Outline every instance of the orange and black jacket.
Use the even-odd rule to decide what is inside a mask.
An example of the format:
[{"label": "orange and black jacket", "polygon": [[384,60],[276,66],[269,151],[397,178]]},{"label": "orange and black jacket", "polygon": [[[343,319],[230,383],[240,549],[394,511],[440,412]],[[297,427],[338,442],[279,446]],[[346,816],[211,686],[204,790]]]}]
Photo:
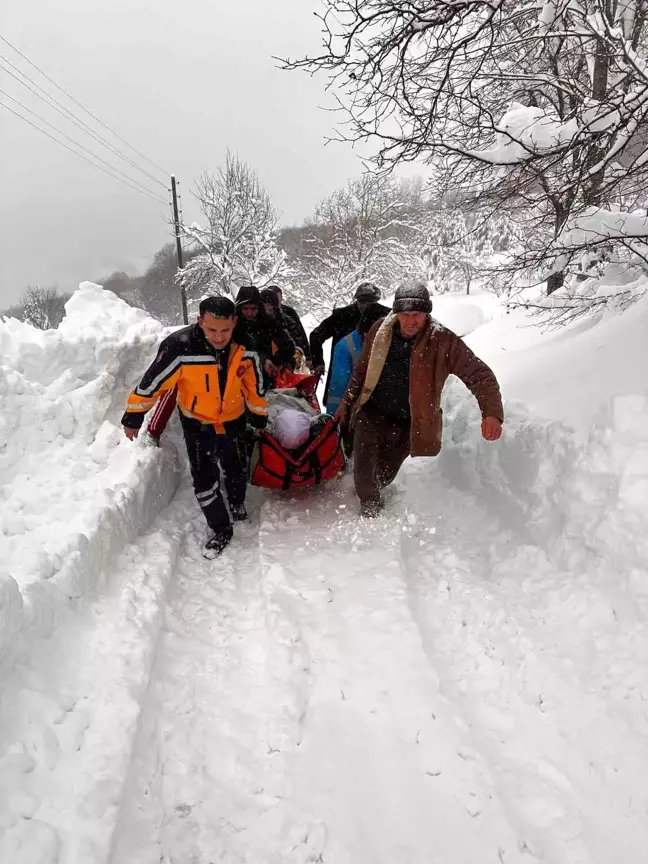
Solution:
[{"label": "orange and black jacket", "polygon": [[[151,409],[162,392],[176,388],[178,407],[183,416],[207,424],[213,424],[217,433],[222,434],[248,411],[248,419],[252,425],[262,429],[266,424],[268,411],[267,404],[262,394],[262,375],[258,355],[232,340],[229,349],[221,352],[211,346],[199,325],[195,324],[175,332],[161,343],[157,357],[144,375],[140,383],[129,395],[122,425],[131,428],[140,428],[147,412]],[[226,377],[220,365],[222,359],[227,365]],[[221,381],[225,381],[224,392],[221,392]]]}]

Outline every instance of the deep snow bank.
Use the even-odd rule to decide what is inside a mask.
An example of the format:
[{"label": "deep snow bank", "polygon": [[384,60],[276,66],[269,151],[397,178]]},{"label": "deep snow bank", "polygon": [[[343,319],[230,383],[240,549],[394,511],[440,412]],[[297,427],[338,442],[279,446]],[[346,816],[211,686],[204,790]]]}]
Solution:
[{"label": "deep snow bank", "polygon": [[[489,510],[523,547],[515,572],[504,573],[499,562],[503,550],[493,551],[493,579],[541,580],[549,573],[572,573],[559,590],[567,610],[575,579],[583,580],[601,596],[601,618],[581,622],[593,644],[591,651],[605,664],[605,648],[612,638],[634,643],[634,656],[648,647],[632,628],[645,625],[648,612],[648,349],[645,334],[648,323],[648,297],[624,312],[583,321],[567,329],[542,333],[521,311],[489,322],[469,337],[468,343],[494,367],[505,396],[506,421],[504,439],[495,447],[483,441],[479,433],[479,416],[474,400],[466,399],[463,386],[454,381],[445,393],[446,441],[437,466],[455,486],[470,491],[486,502]],[[583,609],[575,606],[571,612],[577,620]]]},{"label": "deep snow bank", "polygon": [[624,311],[581,320],[559,330],[544,330],[523,309],[497,317],[470,335],[466,342],[495,370],[505,396],[507,417],[503,441],[494,448],[481,440],[475,401],[465,399],[462,385],[452,384],[446,393],[447,441],[439,463],[457,484],[487,493],[494,508],[502,512],[532,540],[555,545],[575,536],[601,554],[648,561],[646,537],[648,526],[648,368],[648,296]]},{"label": "deep snow bank", "polygon": [[522,309],[498,317],[469,335],[467,343],[496,370],[506,397],[525,401],[532,411],[549,419],[559,420],[585,434],[596,420],[602,407],[618,396],[648,395],[648,346],[645,335],[648,330],[648,295],[622,313],[612,312],[602,316],[585,318],[560,329],[548,330],[541,327],[538,320]]},{"label": "deep snow bank", "polygon": [[452,292],[433,295],[433,316],[445,326],[464,338],[493,319],[504,313],[504,307],[500,299],[492,293],[477,289],[469,295]]},{"label": "deep snow bank", "polygon": [[40,331],[12,319],[0,321],[0,398],[3,408],[0,420],[0,664],[10,644],[13,653],[19,648],[15,636],[35,626],[37,633],[48,634],[68,600],[94,590],[100,575],[127,541],[139,535],[169,500],[177,483],[173,454],[126,441],[117,426],[127,392],[149,362],[164,331],[158,322],[92,283],[84,283],[67,303],[67,315],[58,330]]},{"label": "deep snow bank", "polygon": [[[452,385],[446,400],[447,440],[438,462],[441,471],[458,487],[475,492],[487,500],[492,513],[529,543],[539,545],[561,566],[573,566],[574,550],[608,559],[620,577],[620,566],[645,569],[648,558],[648,399],[645,395],[618,396],[600,406],[596,421],[592,423],[586,437],[560,422],[533,419],[524,403],[509,402],[506,406],[507,417],[504,439],[495,448],[479,437],[479,416],[475,407],[462,398],[457,385]],[[648,572],[645,572],[645,586],[640,593],[648,595]]]}]

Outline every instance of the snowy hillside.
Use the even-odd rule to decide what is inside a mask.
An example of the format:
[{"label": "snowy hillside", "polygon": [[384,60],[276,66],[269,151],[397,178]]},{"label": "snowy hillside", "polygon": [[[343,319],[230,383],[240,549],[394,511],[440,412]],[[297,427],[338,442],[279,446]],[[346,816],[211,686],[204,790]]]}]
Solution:
[{"label": "snowy hillside", "polygon": [[87,283],[73,296],[62,328],[44,334],[12,321],[0,325],[2,416],[0,461],[3,500],[0,545],[0,862],[15,864],[314,864],[529,864],[641,864],[648,848],[648,718],[648,409],[646,300],[621,315],[542,335],[520,311],[507,316],[490,298],[443,297],[434,311],[495,368],[507,399],[505,436],[495,446],[480,439],[476,404],[459,381],[447,388],[444,450],[436,460],[408,460],[389,498],[385,515],[370,525],[359,520],[350,477],[302,495],[250,493],[252,517],[219,562],[200,558],[205,529],[173,431],[159,450],[123,440],[117,425],[125,394],[152,356],[163,333],[158,323]]}]

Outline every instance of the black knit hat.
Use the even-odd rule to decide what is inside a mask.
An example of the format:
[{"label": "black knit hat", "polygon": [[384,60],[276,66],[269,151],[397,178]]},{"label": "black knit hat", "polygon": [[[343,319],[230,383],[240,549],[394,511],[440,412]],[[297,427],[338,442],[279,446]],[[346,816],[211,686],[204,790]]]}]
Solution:
[{"label": "black knit hat", "polygon": [[244,305],[253,305],[260,308],[261,304],[259,289],[254,286],[241,286],[238,291],[236,299],[236,306],[238,307]]},{"label": "black knit hat", "polygon": [[414,280],[408,280],[400,284],[395,295],[393,306],[394,313],[403,312],[415,312],[430,313],[432,310],[432,303],[428,289],[422,282]]},{"label": "black knit hat", "polygon": [[377,286],[370,282],[362,282],[357,287],[354,294],[354,299],[363,301],[376,302],[381,299],[381,291]]}]

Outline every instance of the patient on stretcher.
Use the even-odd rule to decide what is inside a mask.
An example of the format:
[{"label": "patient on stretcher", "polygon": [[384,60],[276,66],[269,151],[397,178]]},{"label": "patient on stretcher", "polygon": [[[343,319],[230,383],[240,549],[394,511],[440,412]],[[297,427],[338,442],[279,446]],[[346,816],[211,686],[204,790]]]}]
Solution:
[{"label": "patient on stretcher", "polygon": [[302,377],[294,376],[292,380],[277,382],[277,388],[266,393],[268,408],[268,426],[258,439],[252,458],[250,476],[252,485],[275,490],[293,490],[322,484],[337,477],[345,470],[345,458],[341,443],[337,421],[321,411],[315,392],[318,380],[315,376]]},{"label": "patient on stretcher", "polygon": [[314,407],[311,400],[302,391],[295,387],[278,390],[272,390],[266,393],[266,397],[268,404],[268,421],[267,432],[274,437],[279,444],[287,450],[294,451],[303,448],[315,439],[323,427],[327,416]]}]

